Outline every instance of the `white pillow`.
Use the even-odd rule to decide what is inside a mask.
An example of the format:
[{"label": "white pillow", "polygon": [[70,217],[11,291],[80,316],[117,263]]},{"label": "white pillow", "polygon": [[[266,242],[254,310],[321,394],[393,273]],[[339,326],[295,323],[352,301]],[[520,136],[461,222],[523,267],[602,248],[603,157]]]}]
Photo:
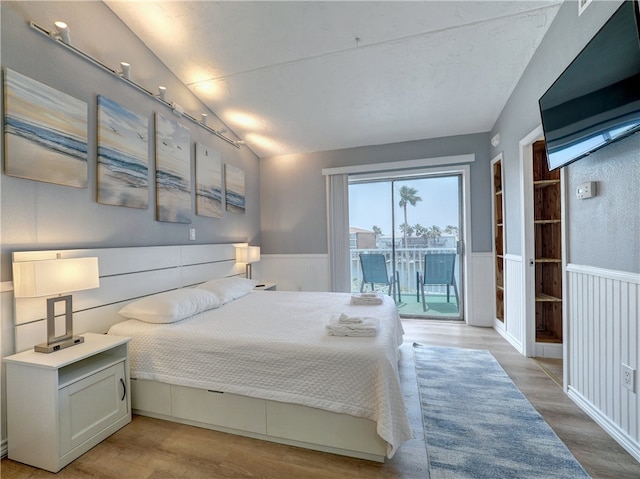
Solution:
[{"label": "white pillow", "polygon": [[197,286],[197,288],[205,290],[215,294],[219,297],[223,304],[246,295],[255,288],[256,281],[239,277],[231,277],[229,278],[222,278],[208,281]]},{"label": "white pillow", "polygon": [[202,289],[190,288],[184,288],[151,295],[128,304],[119,311],[120,315],[150,323],[169,323],[176,322],[204,311],[220,307],[223,303],[216,295]]}]

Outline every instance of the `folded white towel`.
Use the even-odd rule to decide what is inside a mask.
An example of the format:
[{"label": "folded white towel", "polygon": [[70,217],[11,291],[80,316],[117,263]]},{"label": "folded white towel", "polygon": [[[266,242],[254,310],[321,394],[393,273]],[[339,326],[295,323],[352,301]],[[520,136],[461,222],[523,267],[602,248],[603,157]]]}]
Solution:
[{"label": "folded white towel", "polygon": [[344,324],[350,324],[361,323],[363,322],[362,318],[354,316],[349,316],[343,313],[338,317],[338,322]]},{"label": "folded white towel", "polygon": [[329,335],[336,336],[348,336],[371,337],[376,336],[378,327],[378,320],[375,318],[362,318],[360,323],[341,323],[339,317],[335,316],[330,319],[326,327]]},{"label": "folded white towel", "polygon": [[362,293],[358,294],[351,295],[351,305],[379,305],[383,303],[383,299],[379,294],[375,293]]}]

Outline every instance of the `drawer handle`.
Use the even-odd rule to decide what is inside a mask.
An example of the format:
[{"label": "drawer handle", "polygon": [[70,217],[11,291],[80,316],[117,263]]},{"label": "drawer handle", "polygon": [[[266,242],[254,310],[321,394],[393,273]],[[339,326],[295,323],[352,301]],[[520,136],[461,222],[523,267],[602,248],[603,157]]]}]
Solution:
[{"label": "drawer handle", "polygon": [[121,401],[125,401],[124,400],[126,396],[126,385],[123,378],[120,378],[120,381],[122,385],[123,389],[123,395],[121,399]]}]

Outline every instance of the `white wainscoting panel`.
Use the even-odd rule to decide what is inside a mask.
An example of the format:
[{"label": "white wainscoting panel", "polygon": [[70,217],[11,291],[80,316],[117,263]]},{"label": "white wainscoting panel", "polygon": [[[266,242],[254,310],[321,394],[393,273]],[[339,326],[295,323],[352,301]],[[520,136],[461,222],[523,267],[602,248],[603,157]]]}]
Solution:
[{"label": "white wainscoting panel", "polygon": [[253,264],[253,278],[261,282],[277,282],[277,289],[283,291],[330,291],[329,254],[262,254],[259,262]]},{"label": "white wainscoting panel", "polygon": [[467,324],[472,326],[489,327],[493,326],[494,316],[494,304],[495,293],[493,282],[486,279],[493,277],[493,263],[494,261],[492,252],[484,253],[471,253],[471,276],[468,280],[469,290],[466,295],[473,304],[467,305],[465,317]]},{"label": "white wainscoting panel", "polygon": [[520,353],[524,353],[525,335],[525,325],[523,287],[523,264],[522,257],[515,255],[508,254],[504,256],[505,261],[504,276],[504,325],[497,325],[496,330]]},{"label": "white wainscoting panel", "polygon": [[[567,383],[569,396],[618,441],[631,454],[640,462],[640,406],[638,384],[640,329],[638,325],[640,310],[640,275],[580,265],[569,264],[567,268],[568,336],[565,340],[569,359]],[[635,369],[635,393],[622,386],[622,363]]]}]

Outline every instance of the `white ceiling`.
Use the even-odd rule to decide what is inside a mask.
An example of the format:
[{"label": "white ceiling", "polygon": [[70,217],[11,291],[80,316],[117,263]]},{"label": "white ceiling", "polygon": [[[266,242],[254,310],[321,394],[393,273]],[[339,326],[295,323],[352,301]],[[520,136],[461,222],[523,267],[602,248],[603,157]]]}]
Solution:
[{"label": "white ceiling", "polygon": [[135,1],[107,0],[107,5],[148,47],[185,84],[260,157],[336,149],[489,131],[557,12],[562,0],[488,2],[484,1],[389,1],[383,2],[295,1],[291,2]]}]

